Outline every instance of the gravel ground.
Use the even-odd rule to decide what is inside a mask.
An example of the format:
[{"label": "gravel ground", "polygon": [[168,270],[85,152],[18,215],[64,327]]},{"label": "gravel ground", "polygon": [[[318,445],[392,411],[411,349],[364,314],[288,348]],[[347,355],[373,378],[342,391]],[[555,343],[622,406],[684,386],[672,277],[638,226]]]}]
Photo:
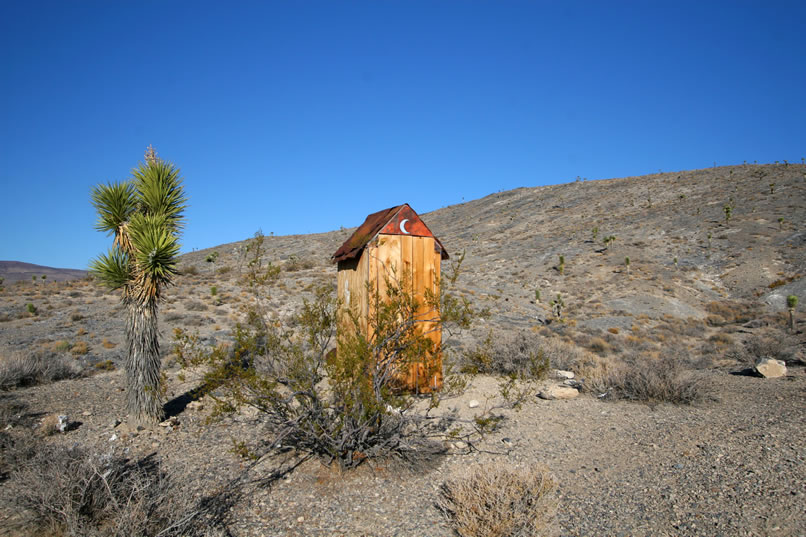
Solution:
[{"label": "gravel ground", "polygon": [[[127,450],[131,457],[156,452],[173,468],[184,468],[188,478],[209,494],[235,478],[243,484],[240,499],[230,514],[229,529],[236,536],[286,535],[447,536],[452,532],[434,506],[439,486],[475,463],[502,465],[546,464],[559,480],[555,536],[687,536],[806,536],[806,441],[803,432],[806,415],[806,370],[794,367],[783,379],[763,379],[714,370],[701,373],[712,397],[694,406],[648,405],[624,402],[602,402],[586,395],[568,401],[533,400],[519,412],[505,410],[503,425],[472,448],[454,449],[410,467],[397,463],[366,465],[353,472],[340,472],[309,459],[281,477],[272,473],[288,467],[290,461],[270,461],[248,466],[228,451],[232,437],[258,440],[261,426],[250,415],[212,425],[203,425],[204,410],[187,409],[178,415],[179,428],[131,433],[113,423],[122,414],[119,372],[11,392],[11,397],[44,412],[62,412],[70,400],[80,404],[70,410],[82,423],[74,430],[46,441],[95,445],[100,450]],[[443,403],[445,412],[455,408],[465,415],[472,415],[467,402],[495,393],[495,379],[480,377],[463,397]]]}]

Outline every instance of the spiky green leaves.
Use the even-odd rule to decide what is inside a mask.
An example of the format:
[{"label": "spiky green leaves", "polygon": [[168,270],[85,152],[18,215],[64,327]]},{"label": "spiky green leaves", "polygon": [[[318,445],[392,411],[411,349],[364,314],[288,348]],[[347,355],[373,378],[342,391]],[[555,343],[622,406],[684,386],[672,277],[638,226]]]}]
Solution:
[{"label": "spiky green leaves", "polygon": [[176,273],[176,264],[175,260],[179,253],[179,243],[176,235],[172,230],[165,216],[159,215],[146,215],[137,212],[131,219],[128,230],[132,248],[137,282],[135,289],[136,294],[144,299],[151,297],[159,297],[161,288],[171,283],[172,278]]},{"label": "spiky green leaves", "polygon": [[97,185],[91,189],[91,200],[98,213],[98,219],[95,226],[97,230],[106,232],[110,234],[115,234],[116,238],[122,233],[122,228],[135,211],[137,202],[132,182],[114,182],[112,183]]},{"label": "spiky green leaves", "polygon": [[176,232],[180,230],[184,224],[182,216],[187,199],[184,195],[180,170],[170,163],[160,160],[147,164],[142,163],[132,171],[132,179],[140,212],[147,215],[161,216],[165,218],[166,225],[171,231]]},{"label": "spiky green leaves", "polygon": [[102,254],[90,263],[90,272],[102,282],[106,286],[112,289],[119,289],[124,287],[130,282],[131,278],[130,266],[127,254],[119,248],[115,247],[106,254]]}]

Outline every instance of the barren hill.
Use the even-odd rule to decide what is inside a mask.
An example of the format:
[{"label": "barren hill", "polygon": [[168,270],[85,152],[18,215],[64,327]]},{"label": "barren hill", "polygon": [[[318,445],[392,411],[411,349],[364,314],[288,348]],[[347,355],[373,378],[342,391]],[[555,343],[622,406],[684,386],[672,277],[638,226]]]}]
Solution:
[{"label": "barren hill", "polygon": [[0,261],[0,277],[4,278],[6,283],[14,283],[18,281],[30,281],[33,277],[41,281],[45,275],[44,281],[62,281],[85,278],[88,275],[86,270],[56,268],[15,261]]}]

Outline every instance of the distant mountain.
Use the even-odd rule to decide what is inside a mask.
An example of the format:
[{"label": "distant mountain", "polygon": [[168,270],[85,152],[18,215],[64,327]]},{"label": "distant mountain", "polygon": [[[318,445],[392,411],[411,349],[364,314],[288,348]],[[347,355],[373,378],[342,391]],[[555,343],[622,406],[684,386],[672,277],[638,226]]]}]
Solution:
[{"label": "distant mountain", "polygon": [[41,280],[43,275],[46,276],[45,281],[62,281],[86,278],[88,273],[86,270],[55,268],[16,261],[0,261],[0,277],[4,278],[4,283],[8,284],[20,281],[29,281],[35,276],[37,280]]}]

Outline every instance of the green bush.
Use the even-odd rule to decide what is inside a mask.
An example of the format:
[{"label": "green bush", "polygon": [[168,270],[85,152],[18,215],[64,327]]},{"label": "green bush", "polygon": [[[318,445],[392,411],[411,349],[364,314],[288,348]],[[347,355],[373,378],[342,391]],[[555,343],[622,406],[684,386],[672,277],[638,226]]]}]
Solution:
[{"label": "green bush", "polygon": [[[246,321],[235,326],[233,345],[204,348],[197,337],[180,330],[175,331],[175,350],[181,364],[188,366],[206,366],[205,387],[216,403],[214,415],[221,416],[245,406],[257,409],[268,423],[270,449],[294,448],[301,452],[316,455],[347,468],[357,466],[368,458],[395,455],[403,457],[420,455],[428,444],[426,430],[430,422],[412,410],[412,396],[399,391],[401,374],[409,365],[434,350],[433,342],[417,328],[439,310],[441,322],[467,327],[473,312],[468,303],[450,295],[426,296],[422,302],[411,295],[406,274],[387,282],[387,292],[382,296],[376,292],[370,295],[373,313],[367,320],[368,332],[359,329],[360,322],[353,313],[341,308],[330,285],[318,289],[311,300],[305,299],[301,310],[292,321],[284,325],[271,321],[262,306],[267,302],[265,293],[278,272],[262,265],[262,234],[247,247],[251,257],[247,280],[255,298],[248,307]],[[443,280],[443,290],[454,281],[458,271]],[[345,330],[336,341],[336,327],[340,324],[353,330]]]}]

